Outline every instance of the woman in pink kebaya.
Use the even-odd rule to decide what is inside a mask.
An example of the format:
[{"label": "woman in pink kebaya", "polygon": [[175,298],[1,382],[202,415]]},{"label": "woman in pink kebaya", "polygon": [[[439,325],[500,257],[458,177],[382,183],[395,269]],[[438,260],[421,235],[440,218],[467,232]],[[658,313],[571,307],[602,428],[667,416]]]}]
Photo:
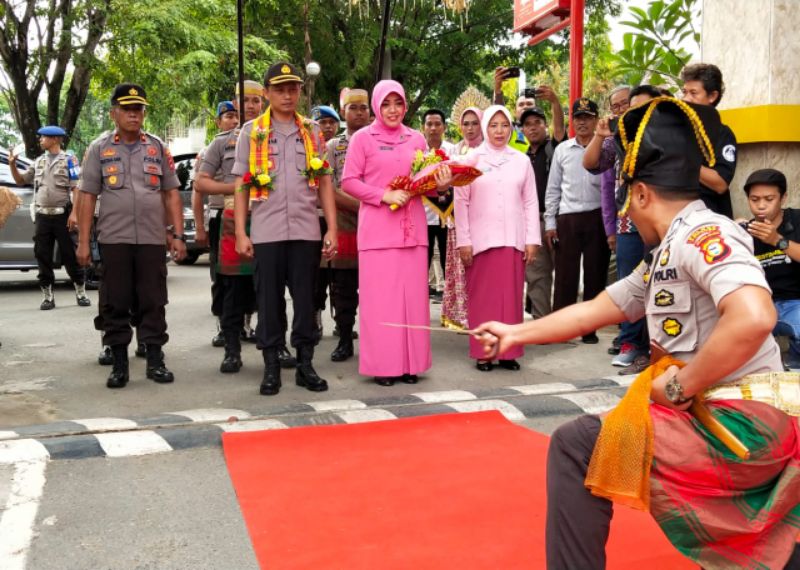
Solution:
[{"label": "woman in pink kebaya", "polygon": [[[470,153],[470,162],[484,173],[471,184],[455,188],[455,212],[457,244],[461,258],[466,268],[467,290],[467,313],[470,329],[490,320],[520,324],[523,320],[523,290],[526,264],[532,263],[541,242],[538,203],[534,174],[529,160],[526,155],[508,146],[513,124],[509,112],[502,106],[494,105],[484,111],[482,119],[483,143]],[[520,345],[499,356],[499,366],[509,370],[520,370],[520,365],[515,359],[524,355]],[[482,371],[492,371],[493,363],[484,359],[483,346],[471,337],[470,342],[470,357],[477,359],[477,368]]]},{"label": "woman in pink kebaya", "polygon": [[[429,331],[388,326],[384,323],[430,326],[427,261],[427,223],[421,199],[401,190],[393,190],[388,187],[395,176],[409,176],[416,151],[427,148],[422,134],[403,125],[407,104],[403,87],[395,81],[383,80],[375,86],[372,97],[372,107],[375,117],[374,123],[354,134],[347,150],[342,185],[344,191],[361,201],[358,227],[360,331],[359,373],[373,377],[381,386],[391,386],[398,380],[412,384],[418,382],[418,375],[429,369],[432,361]],[[443,167],[436,175],[438,186],[447,189],[452,177],[448,168]],[[394,211],[389,208],[392,204],[400,207]]]}]

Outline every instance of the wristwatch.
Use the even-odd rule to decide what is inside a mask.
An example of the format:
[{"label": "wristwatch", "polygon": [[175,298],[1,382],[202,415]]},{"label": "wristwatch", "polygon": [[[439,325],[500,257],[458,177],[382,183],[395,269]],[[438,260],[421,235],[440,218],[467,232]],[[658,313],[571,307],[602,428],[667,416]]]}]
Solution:
[{"label": "wristwatch", "polygon": [[776,244],[776,248],[783,251],[787,250],[789,247],[789,242],[790,241],[783,237],[781,238],[780,238]]},{"label": "wristwatch", "polygon": [[667,382],[665,386],[665,396],[672,404],[679,405],[684,403],[689,400],[683,397],[683,387],[677,379],[677,373],[675,373]]},{"label": "wristwatch", "polygon": [[172,236],[173,239],[182,240],[180,241],[186,242],[187,239],[185,234],[181,234],[173,233]]}]

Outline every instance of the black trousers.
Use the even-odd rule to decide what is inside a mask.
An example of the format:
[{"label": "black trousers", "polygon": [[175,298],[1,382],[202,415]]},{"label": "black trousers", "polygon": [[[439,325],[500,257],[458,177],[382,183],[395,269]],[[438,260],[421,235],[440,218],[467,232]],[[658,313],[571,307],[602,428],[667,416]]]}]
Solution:
[{"label": "black trousers", "polygon": [[212,284],[211,289],[212,301],[211,310],[213,315],[217,317],[221,317],[223,313],[224,293],[218,282],[216,268],[219,252],[220,230],[221,220],[223,209],[212,210],[213,215],[209,221],[208,239],[209,241],[209,258],[210,272]]},{"label": "black trousers", "polygon": [[54,244],[58,243],[61,254],[62,263],[73,282],[78,285],[84,284],[84,270],[78,265],[76,256],[75,247],[67,227],[68,213],[53,215],[35,214],[34,254],[37,261],[39,271],[38,276],[39,285],[45,287],[52,286],[55,279],[53,265]]},{"label": "black trousers", "polygon": [[293,305],[293,318],[290,342],[293,347],[315,346],[314,305],[314,278],[320,262],[321,245],[319,241],[295,240],[255,244],[255,276],[256,300],[258,308],[258,320],[256,332],[258,349],[279,348],[285,344],[285,330],[281,315],[285,315],[285,290],[288,285]]},{"label": "black trousers", "polygon": [[553,310],[557,310],[575,303],[578,295],[581,263],[583,264],[584,284],[583,300],[591,300],[605,289],[610,253],[607,242],[600,209],[593,211],[561,215],[557,216],[557,232],[559,241],[555,251],[555,272]]},{"label": "black trousers", "polygon": [[[221,327],[223,332],[238,335],[243,327],[245,314],[255,313],[256,307],[254,281],[251,275],[229,275],[217,274],[218,287],[223,293],[223,306],[221,318]],[[285,304],[284,306],[284,322],[285,320]]]},{"label": "black trousers", "polygon": [[341,334],[346,334],[352,332],[355,322],[359,298],[358,297],[358,269],[331,269],[331,299],[334,310],[334,318],[339,328]]},{"label": "black trousers", "polygon": [[547,464],[547,489],[546,554],[548,570],[604,570],[606,566],[605,546],[608,538],[613,509],[613,502],[593,495],[583,486],[590,460],[602,425],[598,416],[582,416],[561,426],[553,433],[548,451]]},{"label": "black trousers", "polygon": [[433,258],[436,245],[438,243],[439,255],[439,260],[443,275],[445,270],[447,243],[447,228],[438,223],[435,225],[428,225],[428,265],[429,269]]},{"label": "black trousers", "polygon": [[128,345],[132,339],[131,314],[138,320],[137,333],[138,342],[163,346],[168,340],[165,307],[168,301],[167,286],[166,247],[162,245],[101,244],[100,248],[104,266],[104,274],[99,293],[99,311],[104,333],[104,343],[110,345]]}]

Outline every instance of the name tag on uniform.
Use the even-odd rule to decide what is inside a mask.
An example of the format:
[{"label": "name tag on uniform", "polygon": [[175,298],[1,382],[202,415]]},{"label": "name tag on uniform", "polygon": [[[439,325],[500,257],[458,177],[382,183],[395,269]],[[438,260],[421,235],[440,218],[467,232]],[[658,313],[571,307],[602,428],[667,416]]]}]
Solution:
[{"label": "name tag on uniform", "polygon": [[384,151],[393,151],[395,147],[391,146],[379,146],[379,150]]}]

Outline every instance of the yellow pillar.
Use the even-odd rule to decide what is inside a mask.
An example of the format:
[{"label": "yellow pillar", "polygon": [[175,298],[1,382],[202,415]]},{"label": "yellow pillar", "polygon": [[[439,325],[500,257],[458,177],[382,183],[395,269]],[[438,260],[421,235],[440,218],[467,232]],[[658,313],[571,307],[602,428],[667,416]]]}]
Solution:
[{"label": "yellow pillar", "polygon": [[800,207],[800,33],[800,2],[796,0],[703,0],[702,61],[717,65],[722,71],[726,89],[719,106],[723,122],[731,127],[739,141],[736,175],[731,184],[731,194],[735,216],[749,217],[743,185],[749,173],[761,168],[777,168],[787,176],[789,198],[787,204],[792,207]]}]

